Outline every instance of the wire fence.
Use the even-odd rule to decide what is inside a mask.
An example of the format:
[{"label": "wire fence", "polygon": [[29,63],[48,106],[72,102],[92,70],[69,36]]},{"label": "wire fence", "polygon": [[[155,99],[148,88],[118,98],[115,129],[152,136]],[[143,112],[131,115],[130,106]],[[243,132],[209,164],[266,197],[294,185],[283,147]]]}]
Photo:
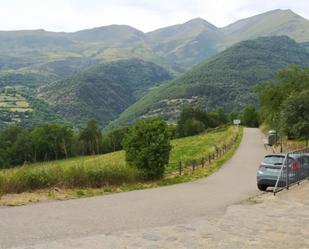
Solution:
[{"label": "wire fence", "polygon": [[273,192],[275,194],[280,191],[284,189],[289,189],[289,187],[295,184],[299,184],[300,182],[308,179],[309,181],[309,148],[305,148],[300,150],[289,152],[285,154],[285,157],[279,172]]},{"label": "wire fence", "polygon": [[187,173],[194,173],[197,169],[201,169],[205,168],[211,164],[215,161],[219,159],[227,153],[234,145],[237,141],[239,134],[237,133],[236,135],[232,137],[229,141],[220,146],[215,146],[213,151],[200,158],[189,160],[184,160],[176,162],[169,163],[167,168],[169,169],[166,172],[166,177],[170,177],[179,175],[179,176],[183,175]]}]

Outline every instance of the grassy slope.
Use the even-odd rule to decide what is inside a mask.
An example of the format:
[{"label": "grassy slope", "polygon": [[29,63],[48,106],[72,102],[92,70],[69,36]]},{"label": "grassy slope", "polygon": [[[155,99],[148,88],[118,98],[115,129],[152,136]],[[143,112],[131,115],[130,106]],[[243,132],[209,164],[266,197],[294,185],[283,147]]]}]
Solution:
[{"label": "grassy slope", "polygon": [[[9,206],[24,205],[28,203],[43,201],[54,200],[63,200],[94,196],[115,193],[151,188],[173,184],[182,183],[196,180],[197,179],[209,176],[216,171],[227,161],[233,156],[239,145],[242,139],[243,135],[243,130],[241,127],[237,140],[229,151],[220,158],[212,162],[211,164],[204,168],[197,168],[194,173],[187,172],[180,176],[178,175],[174,177],[168,177],[158,181],[152,182],[125,183],[120,185],[114,186],[105,186],[102,188],[82,188],[62,189],[63,190],[56,189],[45,189],[36,191],[26,192],[19,194],[6,194],[0,198],[0,206]],[[113,153],[114,155],[118,154],[119,157],[120,153]]]},{"label": "grassy slope", "polygon": [[203,134],[198,136],[194,136],[177,139],[173,140],[172,143],[173,148],[170,157],[170,165],[177,164],[180,160],[184,162],[195,159],[199,159],[203,157],[214,152],[216,147],[214,146],[221,147],[225,143],[231,140],[231,139],[235,134],[235,127],[232,127],[223,131],[221,130]]},{"label": "grassy slope", "polygon": [[[127,183],[139,181],[139,175],[135,168],[127,166],[124,159],[125,157],[124,151],[112,153],[103,155],[74,158],[68,160],[64,160],[44,163],[39,163],[11,169],[0,171],[0,192],[5,193],[26,191],[55,186],[66,187],[97,187],[109,185],[118,185],[123,183]],[[176,162],[180,160],[198,159],[202,156],[213,151],[215,145],[219,146],[220,144],[227,143],[237,132],[236,127],[231,127],[223,131],[213,131],[209,133],[187,138],[177,139],[172,142],[173,148],[171,155],[171,161]],[[174,164],[170,164],[169,171],[173,169]]]}]

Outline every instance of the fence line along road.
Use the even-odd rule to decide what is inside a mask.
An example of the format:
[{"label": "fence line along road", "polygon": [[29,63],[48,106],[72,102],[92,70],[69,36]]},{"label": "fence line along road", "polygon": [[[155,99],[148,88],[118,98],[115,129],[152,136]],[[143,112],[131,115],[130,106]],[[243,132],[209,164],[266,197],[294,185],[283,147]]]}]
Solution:
[{"label": "fence line along road", "polygon": [[220,158],[230,151],[234,145],[236,143],[239,136],[239,132],[234,136],[232,138],[229,142],[224,144],[220,147],[216,146],[213,152],[209,153],[204,156],[200,158],[186,161],[180,161],[168,164],[168,167],[174,169],[178,168],[177,172],[167,172],[167,176],[175,176],[175,173],[179,175],[183,175],[185,173],[191,172],[195,172],[196,169],[200,168],[204,168],[208,166],[216,160]]}]

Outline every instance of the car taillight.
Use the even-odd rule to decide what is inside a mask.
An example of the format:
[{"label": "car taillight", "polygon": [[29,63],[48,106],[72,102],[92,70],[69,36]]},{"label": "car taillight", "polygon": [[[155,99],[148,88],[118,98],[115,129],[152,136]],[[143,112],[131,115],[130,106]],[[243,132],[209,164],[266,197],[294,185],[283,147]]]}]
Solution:
[{"label": "car taillight", "polygon": [[291,170],[295,170],[300,169],[300,163],[298,162],[293,162],[291,166]]}]

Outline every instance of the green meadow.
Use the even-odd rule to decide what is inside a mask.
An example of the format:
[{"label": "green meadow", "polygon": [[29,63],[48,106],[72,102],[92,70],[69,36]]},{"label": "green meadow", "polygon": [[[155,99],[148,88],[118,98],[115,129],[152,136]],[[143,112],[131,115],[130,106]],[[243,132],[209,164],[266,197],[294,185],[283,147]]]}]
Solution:
[{"label": "green meadow", "polygon": [[[115,186],[123,184],[137,183],[142,181],[139,173],[137,169],[126,164],[124,151],[120,151],[107,154],[92,156],[79,157],[70,159],[25,165],[10,169],[0,170],[0,194],[13,193],[19,193],[29,191],[56,187],[65,188],[94,188],[110,186]],[[229,142],[237,135],[237,127],[231,127],[221,130],[217,130],[195,136],[172,140],[172,149],[170,157],[170,163],[167,168],[168,171],[178,170],[176,166],[179,161],[185,161],[199,159],[215,151],[216,146],[220,147]]]}]

